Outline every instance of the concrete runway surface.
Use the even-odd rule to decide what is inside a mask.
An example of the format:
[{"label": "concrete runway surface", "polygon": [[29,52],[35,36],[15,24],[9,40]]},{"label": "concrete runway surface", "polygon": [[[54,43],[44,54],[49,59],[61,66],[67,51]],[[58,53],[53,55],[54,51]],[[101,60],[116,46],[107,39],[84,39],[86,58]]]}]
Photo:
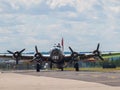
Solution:
[{"label": "concrete runway surface", "polygon": [[[108,79],[105,80],[106,83],[109,80],[114,79],[119,80],[116,83],[120,80],[116,79],[120,77],[119,75],[117,77],[117,74],[119,74],[120,74],[120,73],[109,73],[103,74],[105,73],[95,72],[84,72],[66,71],[62,71],[64,72],[58,71],[43,71],[36,73],[38,72],[32,71],[17,71],[13,72],[4,72],[0,73],[0,90],[102,90],[100,89],[106,90],[104,89],[113,90],[120,90],[120,86],[116,84],[117,85],[112,85],[108,84],[108,85],[100,82],[96,82],[100,80],[101,81],[103,80],[97,79],[98,77],[105,79],[107,74],[110,76],[108,78],[110,79],[106,80]],[[86,77],[86,80],[82,80],[83,77]],[[105,75],[105,77],[102,77],[98,75]],[[92,78],[90,77],[94,77],[95,78],[92,82]],[[110,83],[114,83],[116,81],[112,82]],[[94,81],[95,79],[97,80],[95,81]],[[114,74],[111,75],[109,74]],[[94,76],[91,76],[92,75]]]}]

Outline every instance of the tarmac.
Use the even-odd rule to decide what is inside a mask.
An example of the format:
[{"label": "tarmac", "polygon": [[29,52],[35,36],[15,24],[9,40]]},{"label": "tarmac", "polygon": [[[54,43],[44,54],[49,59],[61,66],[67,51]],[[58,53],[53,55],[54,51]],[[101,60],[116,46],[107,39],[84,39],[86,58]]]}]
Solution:
[{"label": "tarmac", "polygon": [[[84,81],[78,80],[69,79],[57,78],[51,77],[41,76],[29,75],[17,73],[5,72],[1,72],[0,75],[0,90],[102,90],[100,89],[105,90],[105,89],[112,90],[120,90],[120,86],[114,87],[116,86],[111,86],[99,83],[91,82]],[[41,71],[40,73],[42,73]]]}]

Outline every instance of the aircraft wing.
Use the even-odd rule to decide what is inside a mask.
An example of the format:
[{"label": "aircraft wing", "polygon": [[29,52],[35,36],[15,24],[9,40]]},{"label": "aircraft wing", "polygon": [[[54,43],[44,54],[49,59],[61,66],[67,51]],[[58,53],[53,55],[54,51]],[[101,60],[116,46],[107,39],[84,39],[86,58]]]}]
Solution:
[{"label": "aircraft wing", "polygon": [[4,54],[6,55],[0,55],[0,58],[10,58],[11,60],[12,56],[8,55]]},{"label": "aircraft wing", "polygon": [[[97,46],[97,49],[92,52],[92,54],[87,54],[89,55],[84,54],[80,54],[76,52],[70,47],[69,48],[71,52],[71,55],[69,56],[65,56],[65,61],[69,61],[72,60],[70,61],[79,60],[83,61],[87,60],[90,61],[88,60],[92,61],[91,60],[96,60],[96,58],[98,58],[102,60],[104,60],[102,57],[102,56],[99,50],[99,43]],[[91,58],[92,58],[93,59],[91,59]]]},{"label": "aircraft wing", "polygon": [[88,55],[83,56],[85,55],[81,56],[80,54],[80,58],[83,59],[96,58],[97,57],[102,60],[106,59],[107,58],[120,57],[120,52],[114,52],[110,53],[104,53],[100,55],[101,54],[96,55],[92,54]]},{"label": "aircraft wing", "polygon": [[[9,55],[5,54],[6,55],[0,55],[0,58],[7,59],[13,59],[13,55]],[[26,59],[24,60],[28,59],[32,59],[34,57],[32,56],[21,56],[21,59]]]},{"label": "aircraft wing", "polygon": [[120,53],[118,52],[114,52],[116,53],[108,53],[102,54],[103,58],[109,58],[116,57],[120,57]]},{"label": "aircraft wing", "polygon": [[[22,55],[20,58],[20,60],[28,60],[33,61],[34,57],[33,55]],[[12,56],[14,55],[11,55],[7,54],[9,55],[5,54],[4,55],[0,55],[0,58],[4,59],[2,60],[11,59],[16,59]],[[43,61],[48,61],[50,56],[48,55],[43,55],[41,56],[42,60]],[[35,61],[35,60],[34,59],[34,61]]]},{"label": "aircraft wing", "polygon": [[78,54],[78,58],[77,56],[75,57],[69,56],[65,56],[65,61],[68,62],[70,61],[71,62],[75,60],[82,61],[96,61],[96,58],[98,58],[102,60],[103,60],[103,58],[99,56],[96,56],[92,54],[88,55],[82,54]]}]

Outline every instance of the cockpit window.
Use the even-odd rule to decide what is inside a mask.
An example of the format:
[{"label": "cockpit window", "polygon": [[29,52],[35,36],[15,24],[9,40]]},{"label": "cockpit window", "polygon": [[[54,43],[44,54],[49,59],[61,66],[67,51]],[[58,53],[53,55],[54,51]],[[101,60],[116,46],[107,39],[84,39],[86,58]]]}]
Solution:
[{"label": "cockpit window", "polygon": [[56,44],[58,45],[54,44],[53,48],[54,46],[54,49],[59,49],[60,51],[61,47],[60,43]]}]

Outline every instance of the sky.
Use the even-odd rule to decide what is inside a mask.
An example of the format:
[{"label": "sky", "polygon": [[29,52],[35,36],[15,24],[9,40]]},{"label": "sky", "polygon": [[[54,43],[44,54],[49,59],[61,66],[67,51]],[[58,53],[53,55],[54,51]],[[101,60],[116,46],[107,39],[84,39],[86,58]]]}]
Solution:
[{"label": "sky", "polygon": [[76,51],[90,51],[96,49],[97,44],[100,43],[100,50],[103,51],[120,51],[120,0],[0,0],[0,52],[6,52],[6,50],[12,50],[10,51],[20,50],[24,48],[26,48],[26,52],[33,51],[36,44],[40,50],[38,51],[49,51],[55,43],[60,43],[63,36],[64,40],[64,49],[65,51],[69,51],[68,47],[70,46]]}]

